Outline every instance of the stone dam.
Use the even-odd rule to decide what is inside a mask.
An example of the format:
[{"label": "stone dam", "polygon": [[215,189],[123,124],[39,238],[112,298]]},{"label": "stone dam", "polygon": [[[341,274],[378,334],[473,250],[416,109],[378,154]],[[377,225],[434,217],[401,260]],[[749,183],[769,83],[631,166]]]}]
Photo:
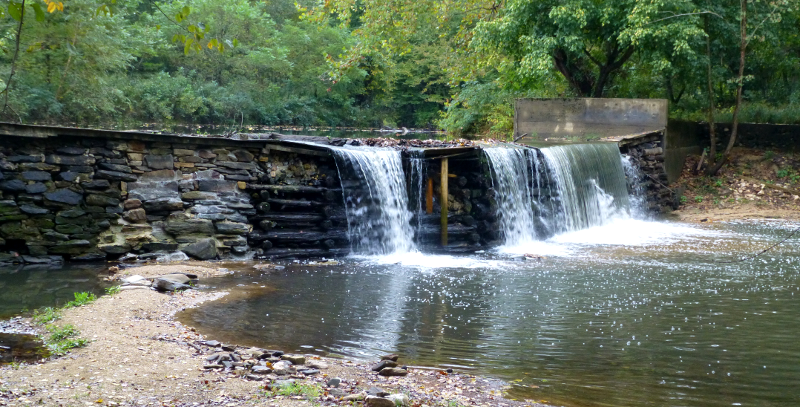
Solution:
[{"label": "stone dam", "polygon": [[[563,186],[558,184],[556,165],[578,166],[547,161],[548,151],[513,144],[454,141],[367,139],[335,139],[274,134],[237,134],[227,137],[0,124],[0,264],[114,260],[126,256],[144,260],[171,257],[207,260],[220,258],[263,259],[334,257],[352,253],[381,254],[404,249],[435,253],[467,253],[508,243],[515,217],[532,218],[530,234],[536,238],[547,238],[571,220]],[[664,169],[663,132],[652,132],[613,142],[612,162],[624,156],[631,165],[622,176],[625,192],[636,195],[644,211],[659,212],[675,202]],[[506,207],[501,161],[512,164],[511,169],[526,175],[517,181],[526,192],[520,208]],[[602,184],[585,187],[605,194]],[[581,170],[566,168],[573,174],[591,174]],[[488,149],[503,149],[503,153],[486,154]],[[616,202],[629,199],[618,194]],[[582,197],[588,203],[597,197]],[[574,181],[584,188],[584,180]]]}]

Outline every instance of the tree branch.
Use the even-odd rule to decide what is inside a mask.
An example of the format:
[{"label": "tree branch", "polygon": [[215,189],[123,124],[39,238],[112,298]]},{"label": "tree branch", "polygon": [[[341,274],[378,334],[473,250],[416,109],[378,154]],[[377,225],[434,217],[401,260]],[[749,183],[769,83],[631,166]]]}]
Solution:
[{"label": "tree branch", "polygon": [[0,114],[5,115],[6,110],[9,108],[8,103],[10,87],[16,70],[16,64],[18,57],[20,45],[22,28],[25,15],[25,0],[22,0],[20,9],[21,11],[15,42],[15,51],[12,60],[10,73],[7,81],[6,82],[6,86],[2,93],[4,93],[4,105],[2,111]]},{"label": "tree branch", "polygon": [[701,11],[703,12],[687,13],[686,13],[674,15],[656,20],[648,22],[646,25],[652,24],[658,22],[670,19],[675,18],[694,15],[701,15],[706,14],[713,15],[721,19],[725,19],[723,17],[718,14],[711,11]]}]

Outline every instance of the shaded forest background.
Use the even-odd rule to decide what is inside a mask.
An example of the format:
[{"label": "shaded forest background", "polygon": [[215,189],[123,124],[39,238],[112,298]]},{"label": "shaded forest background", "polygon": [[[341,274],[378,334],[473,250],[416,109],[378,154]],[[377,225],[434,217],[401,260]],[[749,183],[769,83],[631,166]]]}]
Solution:
[{"label": "shaded forest background", "polygon": [[[134,126],[146,123],[171,124],[269,125],[442,128],[452,134],[508,134],[512,126],[514,97],[625,97],[669,99],[673,117],[704,121],[712,100],[718,121],[729,120],[735,104],[740,60],[740,25],[743,6],[748,10],[747,54],[741,120],[751,122],[800,123],[800,13],[796,0],[752,1],[621,0],[611,1],[337,0],[296,4],[294,0],[187,0],[174,2],[63,0],[63,10],[50,7],[51,0],[28,0],[24,15],[14,16],[20,2],[2,1],[0,87],[9,101],[2,120],[29,123],[75,124],[81,126]],[[16,53],[16,73],[6,87]],[[19,32],[19,53],[14,52]]]}]

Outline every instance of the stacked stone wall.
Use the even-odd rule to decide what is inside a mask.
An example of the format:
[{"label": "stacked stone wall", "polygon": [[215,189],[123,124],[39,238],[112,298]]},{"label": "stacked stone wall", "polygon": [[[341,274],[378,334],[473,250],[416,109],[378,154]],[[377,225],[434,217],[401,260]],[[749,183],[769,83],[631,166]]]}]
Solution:
[{"label": "stacked stone wall", "polygon": [[621,153],[627,156],[635,169],[638,169],[638,173],[627,173],[629,192],[634,196],[638,195],[644,198],[646,210],[651,213],[659,213],[669,211],[676,206],[676,194],[668,185],[668,177],[665,167],[665,157],[664,134],[662,130],[632,138],[625,139],[619,143]]},{"label": "stacked stone wall", "polygon": [[[146,140],[104,140],[96,138],[62,137],[44,139],[4,136],[0,154],[0,263],[41,263],[68,260],[100,260],[132,254],[144,259],[157,257],[167,252],[180,251],[196,259],[212,259],[227,255],[262,254],[267,249],[293,246],[290,242],[277,242],[268,248],[262,241],[256,246],[251,245],[255,233],[263,230],[263,212],[292,212],[288,205],[274,206],[281,193],[270,195],[263,189],[264,184],[313,188],[328,182],[326,178],[336,173],[331,158],[272,150],[268,145],[252,143],[204,143],[202,139],[171,137],[169,142]],[[298,229],[296,223],[270,224],[274,228]]]}]

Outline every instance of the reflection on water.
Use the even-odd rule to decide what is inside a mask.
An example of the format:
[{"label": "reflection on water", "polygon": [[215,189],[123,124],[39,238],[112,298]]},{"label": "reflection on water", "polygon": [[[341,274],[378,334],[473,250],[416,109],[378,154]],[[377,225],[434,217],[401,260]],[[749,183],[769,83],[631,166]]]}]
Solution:
[{"label": "reflection on water", "polygon": [[12,266],[0,267],[0,320],[17,315],[24,310],[32,311],[41,307],[54,306],[60,306],[69,301],[74,300],[74,292],[92,292],[99,296],[107,285],[98,274],[107,268],[102,264],[68,264],[66,265],[44,265]]},{"label": "reflection on water", "polygon": [[[794,338],[800,327],[795,296],[800,289],[797,238],[752,261],[732,264],[718,263],[761,250],[788,234],[793,225],[761,223],[718,224],[696,227],[634,221],[609,225],[605,229],[587,233],[607,239],[557,237],[532,248],[504,248],[498,253],[462,257],[430,256],[428,265],[423,258],[351,258],[339,266],[318,267],[291,265],[277,275],[242,274],[218,280],[220,286],[269,286],[261,295],[248,295],[185,312],[180,318],[219,340],[306,352],[308,344],[324,351],[358,357],[369,357],[386,352],[399,352],[408,363],[454,368],[499,377],[515,384],[510,396],[578,406],[662,406],[798,405],[800,396],[795,377],[800,377],[800,343]],[[547,258],[541,261],[525,261],[516,254],[534,252]]]}]

